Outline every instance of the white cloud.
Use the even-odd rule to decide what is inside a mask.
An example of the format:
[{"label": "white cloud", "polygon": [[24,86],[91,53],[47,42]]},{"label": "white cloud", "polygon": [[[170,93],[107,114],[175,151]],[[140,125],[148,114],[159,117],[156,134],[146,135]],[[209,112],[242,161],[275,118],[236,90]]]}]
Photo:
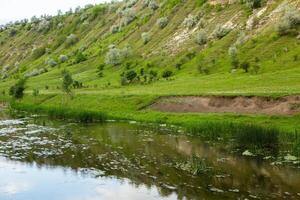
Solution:
[{"label": "white cloud", "polygon": [[57,10],[68,11],[71,7],[74,8],[78,6],[83,6],[87,4],[94,4],[109,1],[107,0],[0,0],[0,24],[10,21],[18,20],[26,18],[30,18],[35,15],[39,16],[43,14],[48,14],[52,15],[56,14]]}]

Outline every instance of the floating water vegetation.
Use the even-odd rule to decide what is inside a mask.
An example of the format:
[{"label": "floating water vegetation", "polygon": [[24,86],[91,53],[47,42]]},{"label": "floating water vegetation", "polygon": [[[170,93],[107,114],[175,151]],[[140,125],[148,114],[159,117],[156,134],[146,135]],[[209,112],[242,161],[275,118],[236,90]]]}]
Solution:
[{"label": "floating water vegetation", "polygon": [[175,165],[176,168],[179,169],[186,171],[194,175],[199,175],[208,172],[210,169],[207,164],[205,160],[206,159],[199,158],[195,156],[190,156],[192,157],[184,162],[177,162]]}]

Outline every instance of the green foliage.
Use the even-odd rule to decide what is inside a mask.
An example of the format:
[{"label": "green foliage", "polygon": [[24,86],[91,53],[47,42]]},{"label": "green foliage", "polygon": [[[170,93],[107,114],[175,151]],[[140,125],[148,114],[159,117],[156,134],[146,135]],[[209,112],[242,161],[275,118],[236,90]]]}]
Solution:
[{"label": "green foliage", "polygon": [[65,55],[60,55],[59,57],[59,61],[62,63],[66,62],[68,59],[69,58]]},{"label": "green foliage", "polygon": [[164,70],[162,73],[162,77],[167,79],[168,78],[172,76],[173,74],[174,73],[170,70]]},{"label": "green foliage", "polygon": [[249,62],[245,61],[241,63],[240,66],[247,74],[249,72],[250,64]]},{"label": "green foliage", "polygon": [[54,59],[50,58],[49,58],[46,63],[48,65],[51,67],[55,67],[57,64],[57,63]]},{"label": "green foliage", "polygon": [[83,53],[84,52],[78,51],[76,54],[75,58],[74,63],[77,63],[75,64],[83,62],[87,60],[87,56]]},{"label": "green foliage", "polygon": [[206,44],[208,40],[208,37],[206,31],[205,31],[202,29],[200,30],[196,33],[195,40],[197,44],[202,45]]},{"label": "green foliage", "polygon": [[125,75],[126,79],[130,82],[133,82],[136,77],[137,77],[137,73],[133,70],[129,70],[131,71],[127,71]]},{"label": "green foliage", "polygon": [[148,32],[143,32],[141,36],[142,39],[144,44],[147,44],[151,39],[150,33]]},{"label": "green foliage", "polygon": [[158,23],[159,28],[163,29],[164,28],[167,26],[169,21],[167,17],[161,17],[163,18],[159,18],[157,21],[157,25]]},{"label": "green foliage", "polygon": [[196,5],[199,7],[200,7],[206,3],[208,1],[206,0],[194,0],[196,1]]},{"label": "green foliage", "polygon": [[35,88],[35,90],[34,88],[32,94],[35,98],[36,97],[39,95],[39,90]]},{"label": "green foliage", "polygon": [[39,48],[34,48],[32,51],[32,57],[33,59],[37,59],[44,55],[46,52],[46,48],[44,47],[37,47]]},{"label": "green foliage", "polygon": [[26,81],[26,79],[20,79],[16,84],[10,87],[9,91],[9,95],[16,99],[20,99],[23,98],[24,94],[25,87]]},{"label": "green foliage", "polygon": [[113,46],[111,47],[110,47],[108,52],[107,52],[105,61],[106,63],[107,64],[115,66],[121,64],[122,60],[122,54],[120,50],[121,49],[119,49],[114,46]]},{"label": "green foliage", "polygon": [[66,39],[66,45],[67,47],[71,46],[75,44],[79,41],[78,37],[74,34],[70,34]]},{"label": "green foliage", "polygon": [[73,79],[71,75],[67,70],[63,70],[62,73],[62,80],[63,78],[62,84],[62,88],[63,92],[64,92],[69,95],[70,93],[71,95],[71,87],[73,83]]},{"label": "green foliage", "polygon": [[289,33],[289,31],[298,27],[299,27],[300,23],[300,11],[294,8],[292,8],[288,6],[287,8],[286,6],[284,13],[283,17],[282,17],[277,25],[277,32],[281,35],[285,35]]},{"label": "green foliage", "polygon": [[254,9],[261,7],[262,4],[262,0],[244,0],[246,4],[249,8]]},{"label": "green foliage", "polygon": [[214,38],[219,39],[220,39],[227,35],[231,30],[231,29],[224,27],[220,25],[217,25],[217,26],[214,31],[213,34]]},{"label": "green foliage", "polygon": [[183,26],[190,29],[194,27],[197,23],[198,21],[197,17],[194,16],[190,14],[191,15],[189,15],[185,18],[183,22]]}]

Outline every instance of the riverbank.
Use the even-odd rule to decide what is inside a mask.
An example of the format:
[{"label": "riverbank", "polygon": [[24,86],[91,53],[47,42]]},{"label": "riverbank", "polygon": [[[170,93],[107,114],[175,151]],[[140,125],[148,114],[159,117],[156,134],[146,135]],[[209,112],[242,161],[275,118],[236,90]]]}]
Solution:
[{"label": "riverbank", "polygon": [[[276,128],[288,132],[293,132],[300,130],[299,115],[287,116],[281,116],[257,115],[251,114],[245,115],[230,113],[179,113],[163,112],[151,110],[148,106],[154,103],[159,97],[152,95],[108,95],[78,94],[72,98],[67,98],[61,94],[52,94],[50,95],[42,94],[35,97],[31,95],[27,95],[20,101],[14,101],[11,106],[15,109],[38,113],[43,113],[53,117],[66,118],[73,118],[79,121],[91,122],[92,121],[103,121],[107,119],[124,120],[130,120],[153,123],[164,124],[172,124],[185,127],[189,127],[206,122],[223,123],[248,124],[254,124],[258,126]],[[1,97],[2,101],[8,101],[8,98]]]}]

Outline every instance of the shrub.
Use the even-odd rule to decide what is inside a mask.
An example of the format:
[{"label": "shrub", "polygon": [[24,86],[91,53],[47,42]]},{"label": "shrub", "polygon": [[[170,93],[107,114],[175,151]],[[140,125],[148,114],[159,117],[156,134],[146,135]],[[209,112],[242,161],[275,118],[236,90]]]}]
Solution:
[{"label": "shrub", "polygon": [[155,10],[159,8],[159,7],[155,0],[151,0],[148,5],[149,8],[153,10]]},{"label": "shrub", "polygon": [[118,32],[119,32],[120,29],[118,25],[113,25],[111,28],[111,33],[114,34]]},{"label": "shrub", "polygon": [[137,2],[137,0],[129,0],[126,5],[126,7],[130,8],[134,6]]},{"label": "shrub", "polygon": [[141,35],[141,37],[143,41],[144,44],[147,44],[151,39],[150,33],[148,32],[143,32]]},{"label": "shrub", "polygon": [[166,27],[168,24],[168,18],[166,17],[161,17],[163,18],[159,18],[157,21],[158,26],[162,29]]},{"label": "shrub", "polygon": [[199,30],[196,34],[196,35],[195,39],[197,44],[202,45],[207,43],[208,38],[207,33],[203,30]]},{"label": "shrub", "polygon": [[51,23],[45,19],[43,19],[39,24],[37,29],[40,33],[41,32],[45,33],[49,31],[51,27]]},{"label": "shrub", "polygon": [[83,87],[83,83],[75,80],[73,80],[73,85],[72,83],[73,88],[74,88],[78,89]]},{"label": "shrub", "polygon": [[117,65],[121,64],[122,60],[122,54],[120,50],[120,49],[113,47],[111,47],[107,53],[106,56],[105,63],[108,64],[116,66]]},{"label": "shrub", "polygon": [[79,63],[83,62],[87,60],[87,56],[80,51],[79,50],[76,54],[75,60],[74,61],[76,64]]},{"label": "shrub", "polygon": [[205,75],[209,74],[209,68],[202,64],[203,63],[198,63],[198,71],[202,74],[207,74]]},{"label": "shrub", "polygon": [[42,69],[34,69],[33,71],[29,72],[24,75],[25,78],[37,76],[44,73],[45,73],[49,71],[45,68],[40,68]]},{"label": "shrub", "polygon": [[187,15],[189,16],[185,18],[183,22],[183,26],[190,29],[190,28],[194,27],[197,23],[197,17],[194,16],[190,14],[191,15]]},{"label": "shrub", "polygon": [[35,97],[39,95],[39,90],[37,89],[33,89],[32,95]]},{"label": "shrub", "polygon": [[213,34],[214,38],[219,39],[220,39],[227,35],[231,30],[231,29],[224,27],[220,25],[218,25],[214,31]]},{"label": "shrub", "polygon": [[228,51],[228,53],[231,59],[232,68],[235,69],[237,69],[239,64],[238,58],[237,55],[238,51],[236,47],[235,46],[231,46]]},{"label": "shrub", "polygon": [[60,55],[59,57],[59,61],[62,63],[66,62],[68,59],[69,58],[65,55]]},{"label": "shrub", "polygon": [[133,82],[133,80],[137,77],[137,73],[133,70],[129,70],[131,71],[126,72],[125,76],[126,78],[129,82]]},{"label": "shrub", "polygon": [[245,44],[248,39],[248,38],[244,32],[240,32],[236,41],[234,44],[234,46],[240,46],[244,44]]},{"label": "shrub", "polygon": [[51,67],[55,67],[57,64],[57,62],[53,59],[51,58],[47,60],[46,63],[48,65]]},{"label": "shrub", "polygon": [[77,43],[78,42],[78,38],[75,34],[71,34],[67,37],[66,42],[67,46],[71,46]]},{"label": "shrub", "polygon": [[46,48],[44,47],[40,47],[38,48],[34,48],[32,51],[32,55],[33,59],[37,59],[44,55],[46,52]]},{"label": "shrub", "polygon": [[21,99],[24,95],[25,86],[26,82],[26,79],[20,79],[16,84],[11,87],[9,91],[9,95],[17,99]]},{"label": "shrub", "polygon": [[158,75],[157,71],[151,70],[150,69],[149,76],[149,81],[152,81],[157,79]]},{"label": "shrub", "polygon": [[246,61],[245,61],[241,63],[240,67],[247,73],[248,73],[250,67],[250,63]]},{"label": "shrub", "polygon": [[246,0],[246,4],[249,8],[253,9],[261,7],[262,0]]},{"label": "shrub", "polygon": [[9,31],[9,36],[12,37],[16,35],[17,34],[17,30],[15,28],[11,28]]},{"label": "shrub", "polygon": [[172,76],[173,74],[173,72],[169,70],[164,70],[162,74],[163,79],[164,78],[168,78]]},{"label": "shrub", "polygon": [[123,11],[122,14],[123,17],[121,21],[121,25],[124,26],[128,25],[133,21],[135,20],[136,16],[136,14],[134,10],[132,9],[127,9]]},{"label": "shrub", "polygon": [[131,47],[128,45],[125,46],[125,47],[120,50],[121,54],[121,58],[124,59],[122,58],[127,58],[131,55],[132,51]]},{"label": "shrub", "polygon": [[281,18],[279,23],[277,25],[277,31],[280,35],[284,35],[288,33],[291,29],[297,28],[300,24],[300,11],[297,10],[297,9],[289,7],[286,7],[283,17]]}]

